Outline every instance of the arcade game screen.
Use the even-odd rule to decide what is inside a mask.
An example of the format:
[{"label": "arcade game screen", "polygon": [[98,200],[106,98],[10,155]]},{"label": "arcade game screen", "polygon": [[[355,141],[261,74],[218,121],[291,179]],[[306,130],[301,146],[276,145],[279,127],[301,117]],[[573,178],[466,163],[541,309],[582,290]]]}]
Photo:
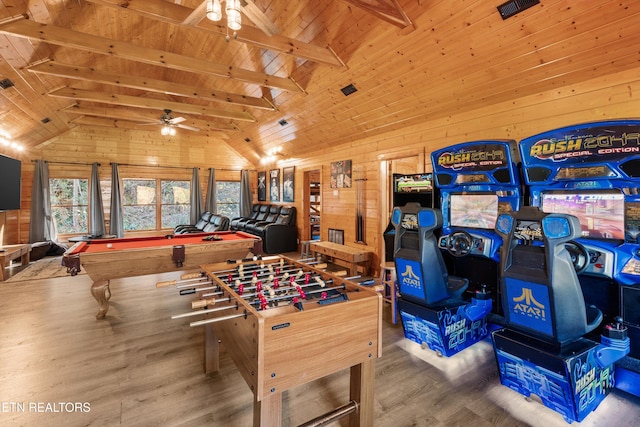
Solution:
[{"label": "arcade game screen", "polygon": [[394,192],[399,193],[412,193],[433,192],[433,178],[431,173],[423,173],[425,174],[403,175],[394,174],[393,178],[394,186]]},{"label": "arcade game screen", "polygon": [[578,217],[582,231],[582,238],[598,238],[623,240],[625,236],[625,206],[624,195],[620,193],[601,193],[589,192],[575,193],[563,192],[561,193],[542,193],[541,198],[541,210],[546,213],[566,213]]},{"label": "arcade game screen", "polygon": [[450,199],[450,225],[454,227],[464,227],[488,229],[494,229],[498,214],[498,196],[495,194],[451,194]]}]

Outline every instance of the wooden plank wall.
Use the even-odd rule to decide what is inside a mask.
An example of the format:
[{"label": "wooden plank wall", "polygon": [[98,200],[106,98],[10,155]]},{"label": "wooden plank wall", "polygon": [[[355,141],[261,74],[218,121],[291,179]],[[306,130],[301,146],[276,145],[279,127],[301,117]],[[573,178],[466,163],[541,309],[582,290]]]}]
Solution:
[{"label": "wooden plank wall", "polygon": [[[142,132],[117,129],[80,127],[54,140],[36,152],[26,153],[27,157],[89,164],[96,161],[102,164],[100,172],[102,181],[110,179],[109,162],[188,167],[269,170],[275,167],[295,166],[295,204],[298,208],[297,226],[302,228],[303,175],[305,171],[321,169],[322,200],[321,238],[326,241],[328,228],[345,229],[345,245],[362,246],[355,243],[355,188],[334,190],[330,188],[330,163],[341,160],[352,160],[354,168],[358,167],[365,171],[366,234],[364,247],[380,255],[383,242],[380,230],[386,225],[388,218],[382,208],[388,184],[380,181],[380,166],[382,161],[422,156],[425,170],[430,170],[429,155],[434,149],[466,141],[490,138],[511,138],[517,140],[550,129],[588,121],[638,116],[640,109],[640,82],[635,72],[623,71],[609,76],[532,95],[434,120],[425,117],[424,122],[388,132],[382,136],[353,135],[353,141],[334,147],[320,147],[309,157],[267,165],[259,165],[258,159],[242,159],[233,149],[231,144],[218,144],[203,138],[178,136],[167,140],[161,139],[157,132]],[[28,238],[31,169],[27,163],[23,178],[23,206],[19,218],[19,233],[9,232],[5,238],[10,243],[26,242]],[[12,230],[14,219],[6,217],[5,221]],[[206,184],[207,176],[203,175],[200,182]],[[379,265],[379,257],[375,258],[373,265]],[[257,182],[252,177],[252,187]],[[59,172],[52,167],[54,175]],[[221,174],[218,179],[225,179]]]},{"label": "wooden plank wall", "polygon": [[[639,81],[636,73],[624,71],[602,79],[589,80],[579,84],[533,95],[455,115],[442,119],[430,120],[426,117],[423,123],[387,133],[381,137],[367,137],[363,135],[337,148],[319,150],[311,156],[296,162],[296,183],[302,182],[304,170],[322,169],[322,203],[321,240],[327,240],[329,228],[345,229],[345,244],[351,246],[362,246],[355,243],[355,188],[340,190],[336,192],[329,188],[331,162],[352,159],[354,168],[360,166],[367,170],[365,188],[366,214],[366,248],[376,253],[373,266],[379,265],[384,243],[381,232],[387,224],[388,216],[383,208],[388,184],[380,181],[380,162],[393,159],[403,159],[424,154],[424,171],[431,171],[430,154],[435,149],[467,141],[495,138],[519,140],[547,130],[578,123],[608,119],[640,117]],[[296,205],[303,196],[301,185],[296,187]]]},{"label": "wooden plank wall", "polygon": [[[204,203],[209,175],[208,167],[216,167],[216,179],[220,181],[229,180],[239,181],[241,169],[255,170],[253,166],[245,159],[236,154],[227,144],[220,144],[217,139],[200,138],[182,134],[166,138],[160,136],[159,129],[155,127],[150,131],[129,131],[120,129],[83,127],[81,131],[77,128],[63,136],[43,145],[39,150],[34,150],[23,154],[21,211],[17,212],[5,212],[0,218],[0,223],[5,225],[4,244],[15,243],[25,243],[29,241],[29,225],[34,163],[30,160],[41,159],[49,161],[49,174],[51,178],[90,178],[92,162],[98,162],[107,225],[109,221],[111,162],[119,163],[120,178],[144,178],[191,179],[193,166],[198,168]],[[252,186],[256,186],[257,180],[252,178]],[[258,189],[252,188],[254,194]]]}]

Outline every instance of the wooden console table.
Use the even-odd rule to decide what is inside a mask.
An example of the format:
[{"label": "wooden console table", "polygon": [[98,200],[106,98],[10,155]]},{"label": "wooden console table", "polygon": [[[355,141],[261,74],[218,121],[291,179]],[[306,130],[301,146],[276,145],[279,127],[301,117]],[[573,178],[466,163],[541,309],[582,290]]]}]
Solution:
[{"label": "wooden console table", "polygon": [[321,254],[334,260],[338,264],[342,265],[350,269],[349,274],[351,276],[358,274],[358,265],[361,265],[363,269],[363,275],[369,275],[371,261],[373,253],[369,251],[331,242],[317,241],[310,242],[310,251],[316,255]]},{"label": "wooden console table", "polygon": [[5,267],[9,266],[9,265],[13,259],[21,258],[22,265],[27,265],[30,261],[31,244],[18,244],[16,245],[7,245],[0,248],[0,266],[3,268],[0,268],[0,281],[4,281],[6,277]]}]

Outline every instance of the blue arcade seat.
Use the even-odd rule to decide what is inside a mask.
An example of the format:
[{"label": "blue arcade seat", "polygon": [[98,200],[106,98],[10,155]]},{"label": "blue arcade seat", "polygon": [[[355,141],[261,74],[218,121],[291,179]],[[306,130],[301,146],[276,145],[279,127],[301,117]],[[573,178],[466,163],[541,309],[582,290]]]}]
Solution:
[{"label": "blue arcade seat", "polygon": [[621,321],[603,327],[600,345],[593,339],[594,331],[602,323],[603,315],[596,307],[586,307],[576,269],[580,261],[572,257],[566,246],[581,235],[581,228],[577,217],[565,214],[544,213],[535,207],[523,207],[518,212],[499,215],[495,228],[503,239],[501,254],[501,300],[504,312],[505,329],[492,331],[493,343],[502,384],[528,397],[535,393],[544,405],[562,414],[567,422],[580,421],[598,406],[615,384],[613,364],[629,353],[629,339]]},{"label": "blue arcade seat", "polygon": [[565,345],[587,334],[600,325],[603,316],[600,310],[594,307],[586,307],[579,280],[570,253],[565,247],[568,242],[581,236],[581,228],[577,217],[565,214],[546,214],[534,207],[524,207],[519,211],[500,215],[496,224],[496,230],[503,238],[501,265],[502,278],[500,286],[506,326],[532,336],[560,349]]},{"label": "blue arcade seat", "polygon": [[437,352],[442,355],[451,356],[483,339],[488,333],[486,319],[487,314],[491,311],[492,303],[489,293],[484,290],[478,291],[470,301],[463,299],[463,294],[469,283],[468,279],[449,275],[434,232],[442,226],[443,219],[440,210],[422,207],[417,203],[409,203],[404,206],[395,208],[391,217],[395,228],[394,259],[400,296],[398,300],[398,306],[406,337]]},{"label": "blue arcade seat", "polygon": [[448,299],[459,299],[468,286],[468,279],[449,275],[434,231],[441,228],[443,223],[441,210],[421,207],[419,203],[409,203],[404,206],[393,208],[392,221],[396,229],[395,234],[394,256],[400,292],[404,299],[424,305],[432,305]]}]

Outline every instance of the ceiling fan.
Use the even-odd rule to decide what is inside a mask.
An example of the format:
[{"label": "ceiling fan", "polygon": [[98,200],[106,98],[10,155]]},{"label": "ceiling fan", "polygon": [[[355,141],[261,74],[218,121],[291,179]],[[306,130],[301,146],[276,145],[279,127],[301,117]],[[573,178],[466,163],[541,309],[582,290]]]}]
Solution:
[{"label": "ceiling fan", "polygon": [[162,135],[175,135],[175,128],[179,128],[197,132],[201,129],[198,128],[182,124],[181,123],[187,120],[182,117],[173,117],[171,109],[164,109],[164,114],[161,115],[159,120],[148,124],[155,125],[162,125],[163,127],[161,131]]}]

